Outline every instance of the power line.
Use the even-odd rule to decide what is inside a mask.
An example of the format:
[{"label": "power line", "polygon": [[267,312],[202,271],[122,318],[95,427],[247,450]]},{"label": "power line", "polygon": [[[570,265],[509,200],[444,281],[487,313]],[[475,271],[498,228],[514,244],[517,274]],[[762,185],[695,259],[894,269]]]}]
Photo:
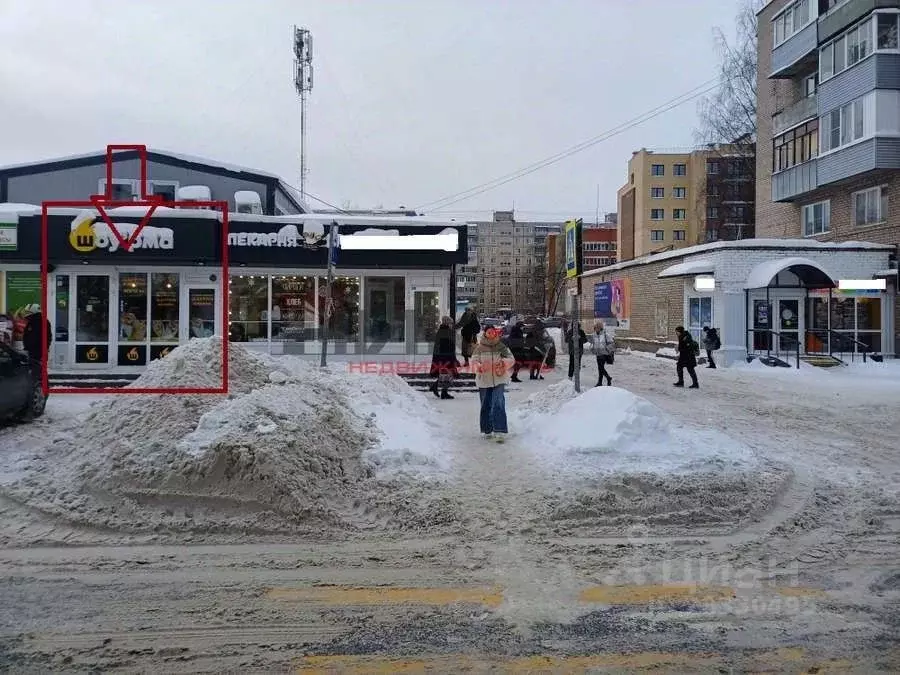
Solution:
[{"label": "power line", "polygon": [[476,186],[421,205],[414,209],[418,211],[434,205],[444,204],[431,210],[436,211],[443,210],[452,205],[496,188],[547,167],[623,132],[708,93],[721,86],[718,78],[714,78],[651,110],[591,139],[580,143],[552,156],[512,173]]}]

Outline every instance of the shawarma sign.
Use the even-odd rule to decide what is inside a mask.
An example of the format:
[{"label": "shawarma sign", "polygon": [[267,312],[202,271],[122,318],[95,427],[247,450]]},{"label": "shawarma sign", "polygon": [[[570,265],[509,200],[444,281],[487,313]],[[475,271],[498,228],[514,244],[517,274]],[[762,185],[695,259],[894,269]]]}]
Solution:
[{"label": "shawarma sign", "polygon": [[[76,251],[80,253],[89,253],[96,250],[115,252],[122,248],[120,241],[111,231],[106,223],[96,221],[94,216],[79,216],[72,221],[69,237],[69,244]],[[174,231],[168,228],[145,226],[141,230],[129,251],[149,249],[174,250]],[[112,223],[127,242],[139,226],[134,223]]]}]

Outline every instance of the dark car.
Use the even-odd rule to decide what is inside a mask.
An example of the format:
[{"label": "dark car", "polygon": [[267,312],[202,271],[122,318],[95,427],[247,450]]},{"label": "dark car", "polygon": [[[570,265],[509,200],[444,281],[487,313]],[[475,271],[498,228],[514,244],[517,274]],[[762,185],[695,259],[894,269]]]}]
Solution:
[{"label": "dark car", "polygon": [[27,353],[17,351],[4,344],[0,344],[0,421],[15,420],[30,421],[43,415],[46,405],[46,397],[43,391],[40,364],[32,359]]}]

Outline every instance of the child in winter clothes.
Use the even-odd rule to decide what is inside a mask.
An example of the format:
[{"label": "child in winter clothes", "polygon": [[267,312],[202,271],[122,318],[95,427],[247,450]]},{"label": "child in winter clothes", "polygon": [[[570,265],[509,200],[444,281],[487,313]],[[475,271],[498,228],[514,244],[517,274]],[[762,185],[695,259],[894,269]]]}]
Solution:
[{"label": "child in winter clothes", "polygon": [[487,439],[495,436],[497,442],[502,442],[508,431],[505,403],[505,386],[510,382],[510,371],[516,362],[510,350],[501,340],[501,330],[494,328],[489,328],[483,332],[481,338],[475,348],[472,359],[476,377],[476,384],[479,390],[481,406],[480,411],[480,429]]}]

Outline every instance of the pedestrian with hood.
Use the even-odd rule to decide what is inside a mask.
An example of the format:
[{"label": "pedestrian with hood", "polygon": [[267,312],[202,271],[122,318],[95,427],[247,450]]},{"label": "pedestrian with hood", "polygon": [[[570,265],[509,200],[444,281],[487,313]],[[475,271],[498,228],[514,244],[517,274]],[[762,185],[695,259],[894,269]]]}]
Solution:
[{"label": "pedestrian with hood", "polygon": [[683,375],[685,368],[693,381],[689,388],[694,389],[699,389],[699,386],[695,369],[697,364],[696,358],[699,352],[699,346],[689,332],[685,330],[683,326],[679,326],[675,328],[678,339],[676,368],[678,380],[673,386],[680,387],[684,387],[684,380]]},{"label": "pedestrian with hood", "polygon": [[454,397],[448,393],[453,381],[458,375],[459,362],[455,352],[453,319],[448,316],[443,316],[436,335],[430,374],[435,378],[429,390],[441,399],[453,399]]},{"label": "pedestrian with hood", "polygon": [[[571,379],[574,377],[575,367],[575,358],[576,348],[574,338],[574,324],[569,327],[565,335],[565,338],[569,355],[568,378]],[[583,329],[579,325],[578,332],[578,343],[577,348],[579,352],[579,356],[583,358],[584,349],[584,345],[589,341],[587,336]]]},{"label": "pedestrian with hood", "polygon": [[468,367],[471,359],[478,335],[481,329],[474,306],[469,305],[456,325],[456,327],[461,333],[461,349],[464,360],[464,366]]},{"label": "pedestrian with hood", "polygon": [[614,362],[615,346],[615,341],[605,332],[605,326],[601,320],[594,323],[594,333],[592,336],[592,350],[596,357],[598,369],[598,382],[596,386],[602,386],[604,378],[607,380],[607,386],[611,386],[611,378],[606,369],[606,365],[610,365]]},{"label": "pedestrian with hood", "polygon": [[41,332],[42,329],[46,331],[48,351],[52,340],[52,329],[49,320],[45,320],[41,311],[40,305],[32,304],[25,310],[25,324],[22,341],[24,349],[34,361],[42,362],[43,348]]},{"label": "pedestrian with hood", "polygon": [[492,438],[502,443],[508,432],[507,418],[505,406],[505,387],[509,380],[509,373],[515,362],[514,358],[509,348],[502,342],[500,329],[492,327],[485,330],[474,350],[473,355],[476,382],[480,397],[480,429],[485,438]]},{"label": "pedestrian with hood", "polygon": [[520,370],[528,359],[528,351],[525,346],[524,321],[519,318],[511,328],[506,342],[515,360],[511,377],[511,382],[521,382],[518,376]]},{"label": "pedestrian with hood", "polygon": [[525,349],[526,357],[529,367],[529,379],[532,380],[544,379],[541,373],[541,365],[544,361],[545,349],[543,342],[542,328],[540,323],[535,323],[530,327],[525,338]]},{"label": "pedestrian with hood", "polygon": [[713,352],[721,348],[721,343],[717,329],[704,326],[703,329],[703,345],[706,351],[707,359],[707,368],[715,369],[717,367],[713,356]]}]

